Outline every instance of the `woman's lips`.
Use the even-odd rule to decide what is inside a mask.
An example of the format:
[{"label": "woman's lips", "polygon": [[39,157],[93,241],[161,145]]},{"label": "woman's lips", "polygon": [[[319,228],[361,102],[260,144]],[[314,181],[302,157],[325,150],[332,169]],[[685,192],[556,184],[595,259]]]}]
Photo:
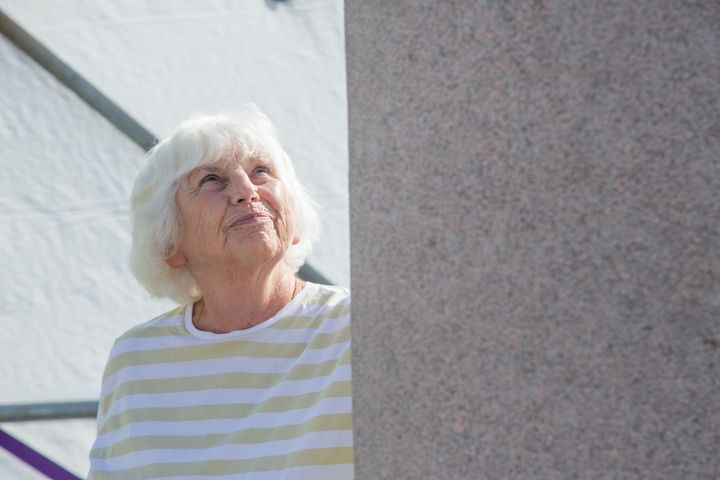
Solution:
[{"label": "woman's lips", "polygon": [[232,223],[230,227],[235,227],[271,221],[271,218],[267,214],[258,212],[256,213],[252,213],[239,218]]}]

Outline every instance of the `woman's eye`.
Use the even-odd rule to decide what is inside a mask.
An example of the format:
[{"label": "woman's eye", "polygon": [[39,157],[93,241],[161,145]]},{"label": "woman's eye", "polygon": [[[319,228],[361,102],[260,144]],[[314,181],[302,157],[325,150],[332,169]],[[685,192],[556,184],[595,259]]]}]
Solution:
[{"label": "woman's eye", "polygon": [[200,185],[202,185],[209,182],[219,181],[220,179],[217,175],[213,174],[208,174],[202,178],[199,184]]},{"label": "woman's eye", "polygon": [[269,167],[262,165],[257,167],[253,170],[253,173],[268,174],[268,176],[271,172]]}]

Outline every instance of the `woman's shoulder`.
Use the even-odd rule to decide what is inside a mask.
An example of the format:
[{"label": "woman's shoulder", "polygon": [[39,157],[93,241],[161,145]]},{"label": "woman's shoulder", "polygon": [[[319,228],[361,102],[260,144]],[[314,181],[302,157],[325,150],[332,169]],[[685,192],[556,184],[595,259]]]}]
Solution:
[{"label": "woman's shoulder", "polygon": [[140,324],[135,325],[126,331],[116,339],[115,343],[121,342],[127,339],[153,337],[168,334],[185,334],[183,323],[186,306],[177,306],[177,307]]},{"label": "woman's shoulder", "polygon": [[350,290],[346,287],[330,285],[318,284],[312,283],[307,286],[308,290],[302,299],[302,303],[306,305],[321,305],[348,304],[350,303]]}]

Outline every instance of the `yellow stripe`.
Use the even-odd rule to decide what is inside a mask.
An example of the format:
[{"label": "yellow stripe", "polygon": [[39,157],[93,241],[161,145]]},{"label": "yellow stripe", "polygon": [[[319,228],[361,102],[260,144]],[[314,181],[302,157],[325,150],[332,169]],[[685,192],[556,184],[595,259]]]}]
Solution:
[{"label": "yellow stripe", "polygon": [[121,339],[136,338],[150,338],[168,336],[187,336],[189,335],[182,322],[175,325],[160,327],[146,327],[142,329],[131,330],[122,336]]},{"label": "yellow stripe", "polygon": [[98,434],[104,434],[132,423],[148,421],[186,421],[216,419],[234,419],[243,418],[256,413],[269,412],[282,412],[311,407],[326,398],[348,397],[352,394],[350,381],[340,381],[329,384],[324,390],[302,395],[272,397],[260,404],[254,403],[245,403],[221,405],[201,405],[184,407],[152,408],[142,408],[126,410],[122,413],[108,418]]},{"label": "yellow stripe", "polygon": [[219,460],[199,462],[184,462],[156,464],[112,472],[94,471],[92,479],[97,480],[112,480],[116,479],[129,480],[140,480],[150,477],[168,477],[198,475],[222,475],[241,474],[252,472],[271,471],[303,466],[315,466],[349,464],[353,464],[353,447],[337,447],[335,448],[313,449],[302,450],[285,455],[270,456],[244,460]]},{"label": "yellow stripe", "polygon": [[288,371],[280,374],[235,372],[201,376],[138,380],[121,383],[112,393],[102,399],[100,409],[103,415],[108,412],[112,403],[128,395],[139,394],[152,394],[182,392],[224,388],[270,388],[286,380],[303,380],[331,375],[337,366],[351,363],[351,355],[350,348],[347,348],[340,357],[316,364],[302,364],[296,365]]},{"label": "yellow stripe", "polygon": [[303,298],[301,301],[301,305],[325,305],[333,303],[336,301],[341,301],[349,297],[345,292],[321,291],[320,292],[316,292]]},{"label": "yellow stripe", "polygon": [[268,442],[293,439],[312,432],[352,429],[352,417],[350,413],[343,414],[331,414],[317,416],[303,423],[269,428],[250,428],[227,434],[209,434],[193,436],[143,436],[130,438],[114,444],[110,447],[93,449],[90,455],[93,458],[106,458],[123,455],[142,450],[157,449],[195,449],[212,448],[224,445],[237,444],[256,444]]},{"label": "yellow stripe", "polygon": [[115,357],[109,361],[104,374],[105,379],[125,367],[149,364],[155,364],[199,360],[224,358],[236,356],[246,356],[272,358],[297,358],[306,348],[324,348],[349,340],[350,336],[350,327],[348,326],[336,332],[315,335],[309,344],[300,343],[276,344],[257,342],[245,342],[233,339],[220,343],[213,343],[158,349],[126,352]]}]

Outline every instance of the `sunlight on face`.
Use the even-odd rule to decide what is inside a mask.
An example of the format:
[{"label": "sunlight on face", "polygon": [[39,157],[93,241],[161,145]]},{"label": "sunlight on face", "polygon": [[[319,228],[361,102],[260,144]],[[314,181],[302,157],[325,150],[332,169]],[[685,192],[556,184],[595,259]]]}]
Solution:
[{"label": "sunlight on face", "polygon": [[196,168],[184,178],[176,194],[182,228],[176,251],[168,258],[168,264],[175,269],[186,264],[191,270],[201,268],[224,268],[252,263],[275,263],[280,261],[290,245],[297,242],[294,232],[293,216],[284,182],[278,178],[273,163],[259,156],[244,156],[233,153],[223,157],[214,163]]}]

